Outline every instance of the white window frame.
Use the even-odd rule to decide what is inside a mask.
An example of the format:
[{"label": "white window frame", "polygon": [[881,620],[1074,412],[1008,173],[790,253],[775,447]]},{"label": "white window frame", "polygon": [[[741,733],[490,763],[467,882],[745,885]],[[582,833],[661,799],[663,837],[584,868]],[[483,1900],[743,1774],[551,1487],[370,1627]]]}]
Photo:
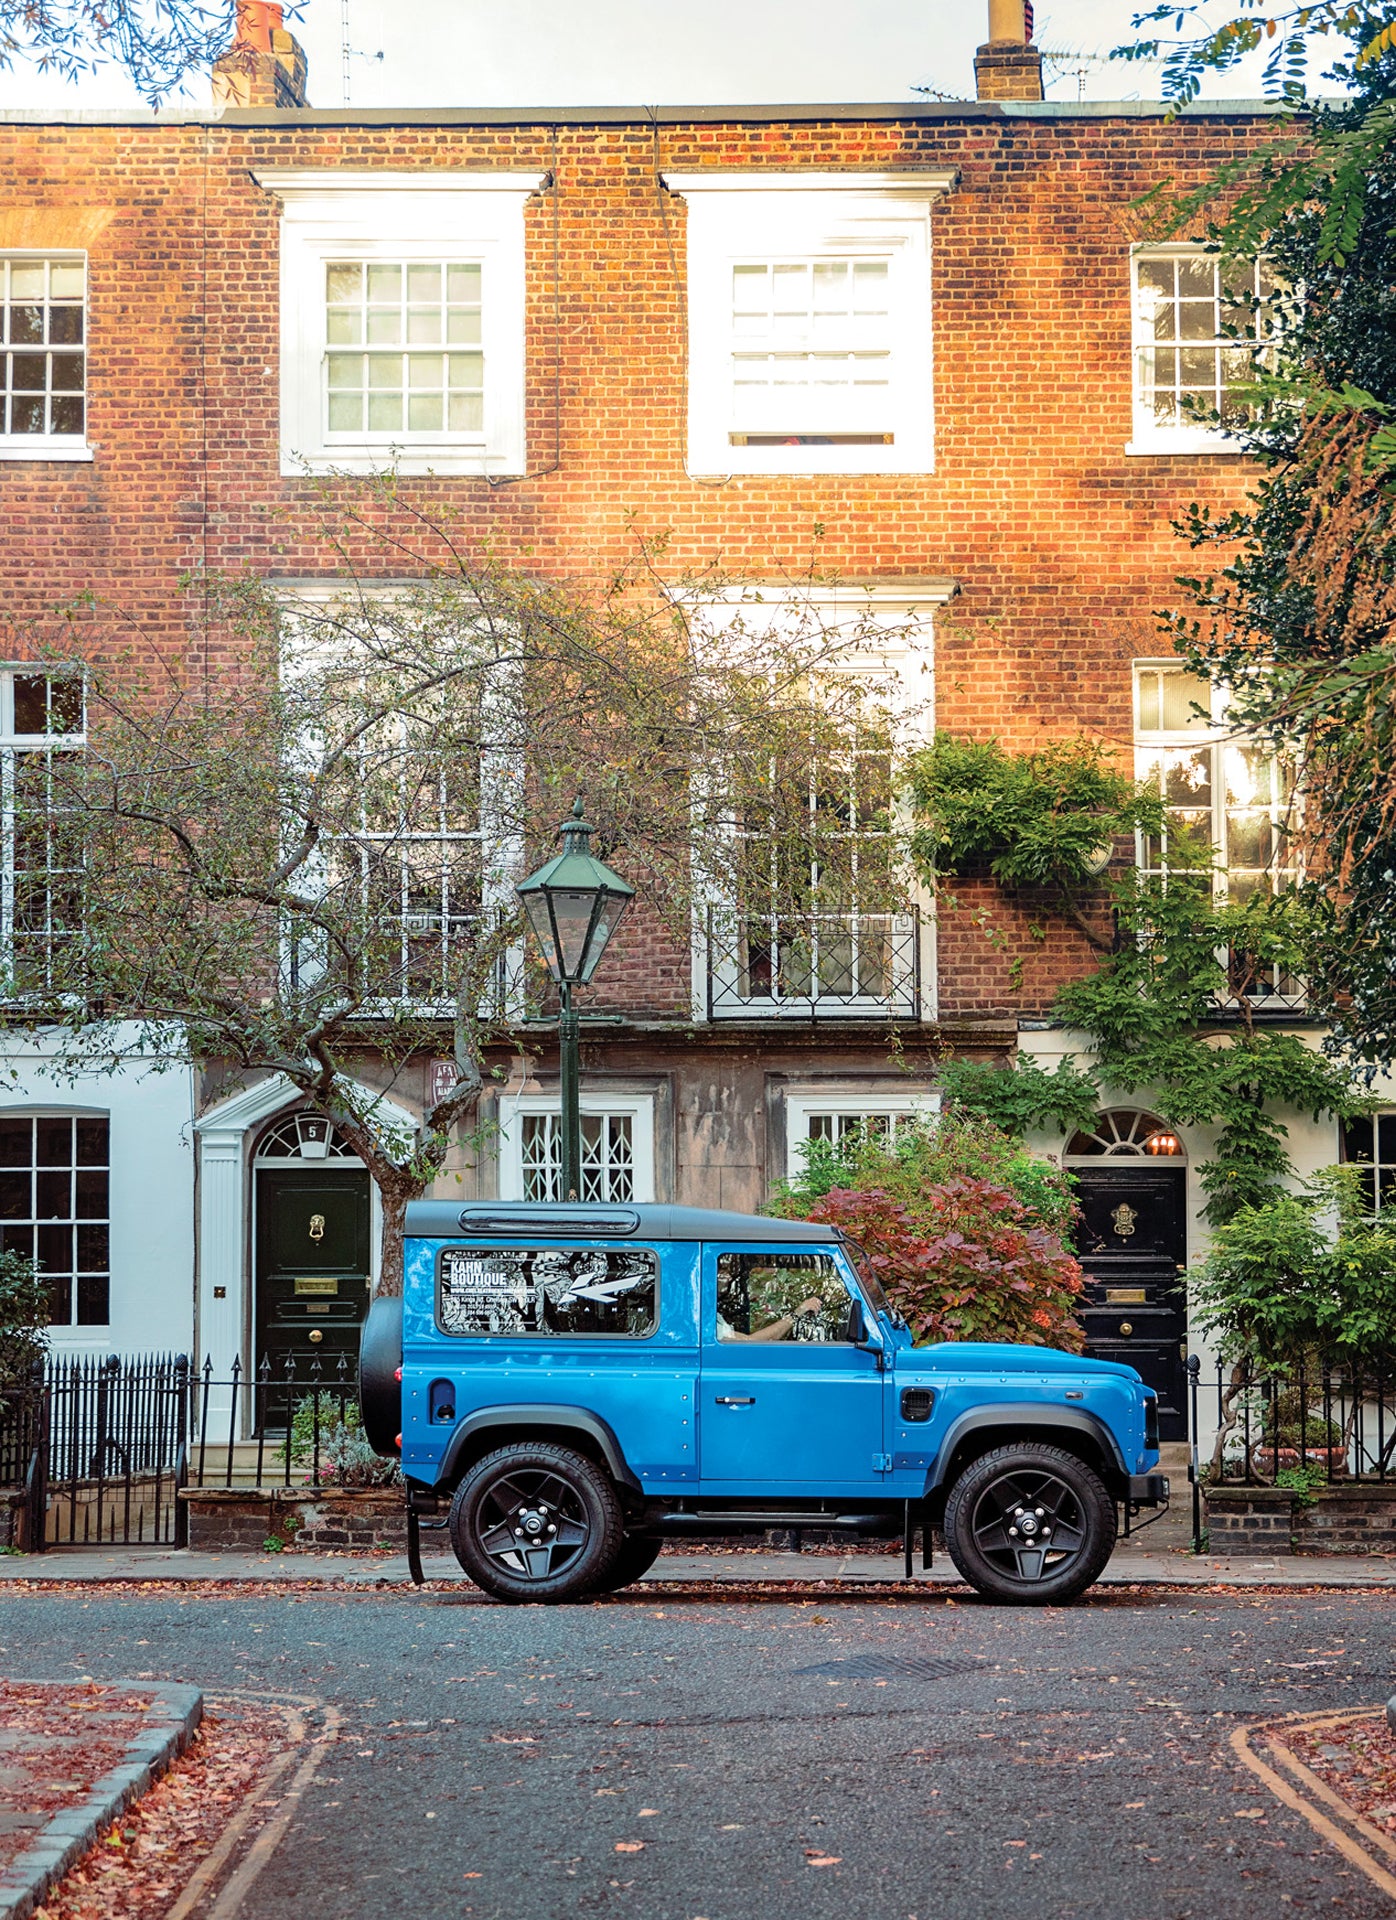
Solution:
[{"label": "white window frame", "polygon": [[[525,201],[545,184],[547,175],[516,172],[454,171],[404,173],[265,169],[252,177],[282,202],[280,266],[281,338],[281,472],[378,472],[519,475],[525,471]],[[479,262],[483,270],[482,341],[485,365],[484,434],[453,441],[448,434],[414,437],[408,429],[394,439],[328,435],[324,410],[325,270],[331,260],[368,262]]]},{"label": "white window frame", "polygon": [[[1161,429],[1144,402],[1140,355],[1145,349],[1174,343],[1157,341],[1147,327],[1139,284],[1139,264],[1148,259],[1199,257],[1218,260],[1200,243],[1137,243],[1129,251],[1131,329],[1130,372],[1132,403],[1132,437],[1124,449],[1127,456],[1182,454],[1221,454],[1244,457],[1248,449],[1229,431],[1219,426],[1192,425]],[[1217,346],[1222,337],[1218,335],[1193,344],[1211,349]]]},{"label": "white window frame", "polygon": [[[480,847],[481,914],[504,917],[516,908],[515,885],[525,870],[523,835],[507,821],[515,808],[505,800],[522,776],[522,768],[513,756],[488,748],[480,755],[478,826],[474,829],[444,834],[399,835],[401,846],[414,837],[424,844],[473,841]],[[330,616],[345,596],[341,585],[314,580],[283,581],[278,596],[285,621],[281,662],[282,675],[294,674],[301,664],[313,665],[324,642],[309,638],[297,624],[297,610],[303,608],[316,617]],[[480,1017],[520,1016],[525,1008],[526,978],[524,945],[520,940],[501,953],[497,978],[481,998]],[[382,1013],[410,1008],[451,1018],[455,1003],[414,999],[406,993],[381,1002]],[[410,590],[412,583],[388,582],[357,583],[356,596],[367,601],[387,602]],[[315,955],[295,958],[297,967],[318,967]],[[283,964],[289,970],[294,963],[289,943],[283,942]],[[507,678],[495,698],[509,698]],[[327,840],[322,859],[335,843]]]},{"label": "white window frame", "polygon": [[[934,468],[931,303],[931,206],[957,183],[954,170],[910,170],[889,173],[709,172],[666,174],[663,185],[687,201],[688,317],[688,471],[695,475],[932,472]],[[773,446],[734,444],[731,301],[733,267],[740,265],[820,258],[880,257],[888,259],[893,374],[888,406],[896,427],[894,444]]]},{"label": "white window frame", "polygon": [[[106,1158],[101,1170],[107,1175],[107,1205],[104,1217],[78,1216],[75,1196],[70,1198],[69,1213],[63,1220],[38,1215],[36,1183],[31,1186],[31,1214],[23,1218],[9,1218],[4,1225],[31,1232],[34,1253],[31,1257],[38,1259],[39,1230],[44,1226],[61,1225],[72,1231],[81,1225],[106,1227],[107,1253],[105,1269],[90,1268],[82,1271],[77,1268],[75,1238],[73,1268],[65,1274],[71,1285],[68,1320],[47,1322],[49,1335],[80,1340],[93,1338],[99,1330],[112,1326],[113,1260],[112,1256],[113,1184],[112,1114],[108,1108],[69,1107],[35,1104],[0,1107],[0,1119],[11,1122],[26,1121],[31,1124],[30,1174],[38,1173],[34,1123],[45,1120],[66,1120],[74,1124],[70,1135],[74,1154],[68,1170],[72,1197],[77,1172],[98,1170],[81,1166],[77,1160],[76,1122],[99,1122],[107,1131]],[[107,1315],[100,1321],[78,1319],[79,1288],[82,1278],[105,1278]]]},{"label": "white window frame", "polygon": [[799,1149],[810,1139],[809,1122],[813,1116],[828,1114],[861,1118],[909,1114],[930,1117],[938,1116],[943,1105],[940,1091],[901,1089],[856,1090],[843,1086],[836,1092],[803,1091],[786,1093],[786,1178],[797,1178],[805,1167]]},{"label": "white window frame", "polygon": [[[63,461],[92,462],[95,453],[88,440],[91,395],[88,374],[91,287],[88,254],[81,249],[0,247],[0,262],[17,261],[25,263],[58,261],[67,264],[81,264],[84,278],[83,305],[83,338],[79,348],[83,356],[84,376],[84,429],[82,433],[69,435],[30,435],[5,433],[3,401],[0,397],[0,461]],[[22,351],[51,352],[55,347],[47,346],[18,349]],[[0,354],[15,351],[13,347],[0,345]],[[74,351],[73,346],[57,350]]]},{"label": "white window frame", "polygon": [[[0,969],[13,979],[18,869],[16,865],[17,811],[16,780],[19,756],[77,754],[86,750],[86,680],[80,671],[65,672],[61,667],[35,663],[0,663]],[[82,727],[75,733],[19,733],[14,726],[15,681],[22,678],[70,681],[78,686],[82,702]],[[18,988],[3,1004],[22,1005],[26,994]],[[49,876],[72,869],[45,869]]]},{"label": "white window frame", "polygon": [[[714,594],[687,596],[692,620],[718,628],[741,619],[758,645],[760,632],[786,618],[817,621],[819,631],[832,635],[843,625],[851,630],[847,653],[840,657],[835,647],[819,671],[896,688],[895,704],[905,716],[894,743],[900,756],[933,738],[935,725],[934,612],[954,597],[959,583],[949,578],[888,586],[848,583],[794,590],[784,585],[747,585]],[[807,1019],[820,1010],[825,1017],[886,1018],[909,1010],[892,1008],[884,998],[754,1001],[713,1014],[713,1019]],[[705,1025],[710,1019],[708,918],[730,906],[729,899],[700,871],[694,897],[692,960],[692,1018]],[[918,911],[915,959],[919,990],[911,1017],[930,1022],[938,1018],[935,914],[929,891],[917,886],[912,903]],[[879,625],[892,629],[879,638]]]},{"label": "white window frame", "polygon": [[[655,1199],[655,1096],[651,1093],[627,1093],[602,1089],[581,1092],[579,1104],[582,1116],[626,1116],[631,1122],[633,1202],[629,1204],[651,1204]],[[520,1202],[524,1194],[523,1139],[522,1119],[526,1116],[560,1116],[560,1095],[545,1093],[501,1094],[498,1105],[498,1165],[499,1199]]]},{"label": "white window frame", "polygon": [[[1135,660],[1132,667],[1134,766],[1136,781],[1147,782],[1154,776],[1156,755],[1173,751],[1208,754],[1210,761],[1209,781],[1211,797],[1205,809],[1211,815],[1209,835],[1217,866],[1212,876],[1213,898],[1222,905],[1230,898],[1231,882],[1226,756],[1228,744],[1243,744],[1246,737],[1228,724],[1226,690],[1211,683],[1206,690],[1207,721],[1192,728],[1143,728],[1140,718],[1140,676],[1168,672],[1187,675],[1187,665],[1176,656],[1171,659]],[[1148,835],[1136,833],[1136,862],[1140,873],[1155,876],[1168,871],[1166,842],[1161,848],[1160,864],[1151,867],[1146,860]],[[1256,991],[1247,996],[1254,1005],[1298,1006],[1300,991],[1286,992],[1277,984],[1273,992]],[[1242,872],[1262,871],[1243,867]]]}]

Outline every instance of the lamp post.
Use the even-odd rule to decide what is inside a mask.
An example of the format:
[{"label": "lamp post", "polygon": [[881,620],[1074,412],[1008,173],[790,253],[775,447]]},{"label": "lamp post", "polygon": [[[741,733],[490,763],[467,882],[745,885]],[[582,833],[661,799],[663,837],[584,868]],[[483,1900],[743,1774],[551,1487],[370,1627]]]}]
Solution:
[{"label": "lamp post", "polygon": [[558,828],[563,850],[516,886],[549,973],[558,988],[561,1095],[562,1187],[564,1199],[577,1200],[581,1187],[581,1146],[579,1092],[579,1020],[573,1004],[573,987],[589,984],[610,939],[635,893],[632,887],[588,852],[593,827],[584,819],[581,799],[577,798],[570,817]]}]

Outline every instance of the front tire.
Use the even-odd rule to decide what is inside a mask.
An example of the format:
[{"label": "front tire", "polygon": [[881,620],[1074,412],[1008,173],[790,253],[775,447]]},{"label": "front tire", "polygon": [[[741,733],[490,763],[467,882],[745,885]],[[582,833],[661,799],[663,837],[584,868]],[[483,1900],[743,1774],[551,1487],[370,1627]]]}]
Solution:
[{"label": "front tire", "polygon": [[642,1579],[654,1564],[662,1549],[663,1539],[628,1534],[623,1541],[609,1569],[592,1590],[597,1593],[616,1592]]},{"label": "front tire", "polygon": [[953,1485],[945,1511],[944,1536],[952,1560],[966,1581],[985,1597],[1008,1604],[1045,1605],[1074,1599],[1094,1582],[1107,1563],[1116,1539],[1116,1508],[1098,1474],[1072,1454],[1052,1445],[1024,1442],[995,1449],[971,1463]]},{"label": "front tire", "polygon": [[450,1537],[458,1560],[470,1579],[493,1597],[508,1602],[557,1602],[585,1597],[606,1580],[623,1541],[623,1516],[615,1488],[602,1469],[585,1456],[549,1441],[507,1445],[485,1456],[470,1470],[456,1492],[450,1512]]}]

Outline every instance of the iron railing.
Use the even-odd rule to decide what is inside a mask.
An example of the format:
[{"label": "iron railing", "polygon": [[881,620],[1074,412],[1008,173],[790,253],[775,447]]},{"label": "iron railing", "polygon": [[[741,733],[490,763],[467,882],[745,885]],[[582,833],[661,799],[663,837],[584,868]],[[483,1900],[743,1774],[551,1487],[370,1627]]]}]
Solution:
[{"label": "iron railing", "polygon": [[706,927],[706,975],[709,1018],[795,1017],[918,1016],[920,999],[920,931],[917,913],[755,913],[710,907]]},{"label": "iron railing", "polygon": [[[1323,1483],[1396,1480],[1396,1374],[1374,1365],[1314,1355],[1284,1368],[1263,1368],[1247,1360],[1216,1369],[1213,1441],[1206,1477],[1213,1484],[1275,1484],[1283,1474],[1297,1469],[1321,1476]],[[1194,1433],[1197,1428],[1196,1404],[1201,1390],[1200,1373],[1193,1376]]]},{"label": "iron railing", "polygon": [[206,1488],[364,1484],[366,1475],[386,1476],[357,1436],[357,1364],[346,1354],[332,1362],[265,1359],[248,1375],[236,1359],[225,1374],[217,1373],[210,1358],[194,1370],[185,1355],[156,1354],[137,1356],[53,1356],[22,1382],[0,1390],[0,1496],[21,1513],[20,1544],[35,1552],[50,1546],[187,1545],[187,1490]]},{"label": "iron railing", "polygon": [[275,1365],[265,1356],[257,1368],[245,1374],[235,1358],[226,1377],[216,1377],[211,1358],[206,1358],[195,1383],[191,1441],[190,1484],[198,1489],[239,1485],[323,1486],[332,1484],[343,1452],[339,1437],[357,1423],[358,1371],[356,1362],[342,1353],[328,1370],[318,1354],[300,1365],[292,1352]]}]

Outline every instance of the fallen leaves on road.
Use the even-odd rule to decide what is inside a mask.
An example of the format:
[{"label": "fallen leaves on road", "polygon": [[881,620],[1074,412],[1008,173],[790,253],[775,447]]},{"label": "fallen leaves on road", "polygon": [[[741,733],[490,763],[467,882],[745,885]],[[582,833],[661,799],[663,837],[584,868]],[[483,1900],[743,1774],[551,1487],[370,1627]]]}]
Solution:
[{"label": "fallen leaves on road", "polygon": [[49,1683],[0,1681],[0,1725],[5,1737],[6,1778],[0,1786],[0,1864],[6,1865],[33,1842],[49,1818],[83,1800],[96,1782],[124,1759],[132,1740],[146,1729],[153,1697],[138,1687],[102,1685],[89,1681]]},{"label": "fallen leaves on road", "polygon": [[622,1841],[615,1844],[614,1850],[619,1853],[636,1853],[644,1849],[646,1843],[635,1841]]},{"label": "fallen leaves on road", "polygon": [[136,1914],[143,1920],[159,1920],[172,1906],[202,1859],[214,1848],[224,1827],[253,1793],[269,1765],[290,1742],[286,1723],[280,1714],[249,1710],[234,1716],[208,1711],[192,1744],[155,1785],[100,1837],[96,1846],[71,1868],[34,1920],[121,1920]]},{"label": "fallen leaves on road", "polygon": [[819,1849],[806,1848],[806,1865],[813,1868],[823,1868],[835,1866],[841,1863],[842,1857],[826,1853]]},{"label": "fallen leaves on road", "polygon": [[1396,1832],[1396,1742],[1380,1710],[1370,1715],[1302,1729],[1278,1729],[1275,1736],[1347,1803],[1375,1825],[1389,1832]]}]

